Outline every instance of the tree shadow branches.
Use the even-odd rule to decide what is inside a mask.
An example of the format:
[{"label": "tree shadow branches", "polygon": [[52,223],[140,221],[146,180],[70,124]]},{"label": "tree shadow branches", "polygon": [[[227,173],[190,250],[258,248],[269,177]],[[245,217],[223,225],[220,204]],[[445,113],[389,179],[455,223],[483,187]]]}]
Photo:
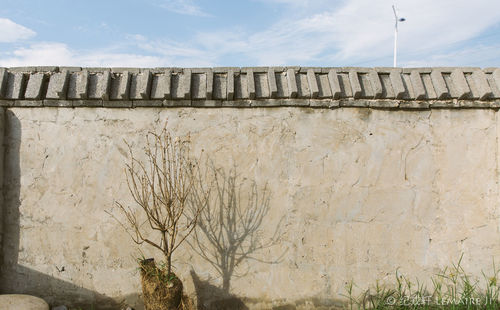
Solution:
[{"label": "tree shadow branches", "polygon": [[212,161],[208,160],[205,171],[200,170],[194,188],[191,204],[197,207],[193,210],[200,210],[196,228],[193,233],[194,238],[188,242],[192,249],[213,267],[222,279],[222,291],[229,293],[232,276],[241,277],[247,275],[251,267],[248,261],[252,260],[269,264],[280,263],[286,251],[274,259],[269,260],[260,258],[257,254],[277,244],[281,236],[281,224],[284,217],[279,220],[271,236],[265,239],[262,233],[262,226],[270,210],[271,192],[267,183],[261,186],[255,181],[245,177],[238,173],[235,164],[229,169],[217,168]]}]

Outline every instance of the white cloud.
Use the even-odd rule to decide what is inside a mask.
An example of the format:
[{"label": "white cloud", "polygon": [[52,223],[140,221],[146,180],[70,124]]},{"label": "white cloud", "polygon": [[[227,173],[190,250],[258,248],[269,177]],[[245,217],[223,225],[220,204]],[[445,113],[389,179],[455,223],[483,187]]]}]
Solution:
[{"label": "white cloud", "polygon": [[2,55],[2,59],[0,59],[0,66],[14,66],[37,65],[55,65],[55,63],[67,63],[72,56],[66,45],[57,43],[39,43],[30,46],[17,49],[6,55]]},{"label": "white cloud", "polygon": [[164,64],[166,60],[159,57],[127,53],[122,53],[104,50],[86,51],[75,51],[69,48],[66,44],[49,42],[32,44],[28,47],[20,48],[12,52],[5,55],[0,55],[0,66],[6,67],[21,66],[47,66],[51,65],[64,66],[89,66],[118,67],[122,66],[141,67],[155,67]]},{"label": "white cloud", "polygon": [[344,0],[253,0],[258,1],[266,5],[282,5],[284,9],[288,11],[287,13],[291,13],[293,14],[297,13],[306,14],[310,13],[312,10],[316,10],[317,12],[328,11],[333,7],[339,7]]},{"label": "white cloud", "polygon": [[26,47],[19,48],[7,53],[0,53],[0,67],[33,66],[60,66],[105,67],[167,67],[180,66],[191,67],[198,66],[207,67],[217,65],[214,61],[216,56],[203,51],[178,44],[165,42],[159,43],[147,43],[145,37],[132,35],[128,40],[135,39],[131,44],[136,44],[143,49],[135,53],[125,53],[119,51],[131,46],[123,45],[98,49],[86,50],[76,50],[72,49],[65,44],[56,42],[46,42],[36,43]]},{"label": "white cloud", "polygon": [[[465,41],[473,38],[489,27],[500,21],[500,2],[494,2],[487,0],[478,0],[473,3],[463,0],[410,0],[397,3],[401,15],[406,17],[407,21],[400,24],[399,41],[399,50],[401,56],[425,49],[426,53],[431,54],[451,47],[456,43]],[[334,37],[334,42],[338,45],[339,51],[336,55],[336,59],[347,61],[360,61],[392,56],[394,19],[390,0],[380,1],[359,0],[347,2],[341,9],[334,12],[331,17]]]},{"label": "white cloud", "polygon": [[316,1],[317,3],[317,0],[258,0],[265,3],[275,3],[287,5],[297,6],[306,7],[311,4],[311,3]]},{"label": "white cloud", "polygon": [[488,46],[483,45],[448,51],[442,51],[428,55],[424,55],[419,57],[415,57],[414,60],[402,61],[400,65],[407,67],[441,66],[447,67],[456,66],[463,66],[480,67],[485,63],[489,63],[497,66],[500,62],[500,56],[498,52],[500,49],[500,44],[496,43],[496,44]]},{"label": "white cloud", "polygon": [[[300,14],[301,8],[290,6],[291,14],[283,14],[284,17],[266,30],[254,33],[247,33],[243,31],[200,33],[197,37],[195,43],[207,52],[218,52],[221,56],[229,54],[240,54],[256,61],[258,65],[308,64],[312,63],[324,65],[350,65],[361,63],[368,65],[390,65],[393,48],[394,18],[392,10],[393,0],[349,0],[325,10],[328,6],[318,6],[324,0],[310,0],[302,3],[318,9],[313,13],[307,10]],[[419,58],[423,55],[415,55],[415,51],[425,50],[427,54],[440,53],[444,50],[452,48],[457,43],[472,39],[483,31],[500,22],[500,1],[478,0],[473,4],[465,0],[410,0],[399,2],[398,7],[402,16],[408,20],[400,25],[399,56],[412,55]],[[270,0],[276,2],[300,5],[301,1],[295,0]]]},{"label": "white cloud", "polygon": [[[494,25],[500,21],[500,2],[494,2],[487,0],[478,0],[473,3],[463,0],[413,0],[411,1],[399,1],[400,14],[408,19],[400,25],[399,47],[401,55],[424,49],[431,54],[450,47],[459,42],[463,42],[473,38],[489,27]],[[338,35],[336,40],[340,47],[339,57],[346,60],[375,58],[392,55],[394,18],[390,6],[393,1],[377,1],[359,0],[349,2],[340,10],[334,13],[332,17],[334,23],[333,27]]]},{"label": "white cloud", "polygon": [[0,43],[10,43],[31,38],[37,34],[32,30],[16,23],[9,19],[4,18],[0,18]]},{"label": "white cloud", "polygon": [[159,6],[168,10],[179,14],[197,16],[210,16],[205,12],[191,0],[162,0],[159,4]]},{"label": "white cloud", "polygon": [[202,67],[217,66],[217,58],[221,55],[216,51],[206,50],[199,48],[193,47],[189,45],[170,41],[155,41],[148,43],[143,43],[137,46],[150,54],[151,53],[158,55],[163,60],[163,64],[167,66]]}]

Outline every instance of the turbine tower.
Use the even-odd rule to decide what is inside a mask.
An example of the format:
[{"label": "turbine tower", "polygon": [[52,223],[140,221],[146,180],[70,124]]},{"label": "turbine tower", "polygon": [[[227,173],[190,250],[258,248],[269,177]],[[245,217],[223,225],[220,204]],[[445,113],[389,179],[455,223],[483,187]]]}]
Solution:
[{"label": "turbine tower", "polygon": [[394,46],[394,51],[393,66],[396,67],[397,67],[397,49],[398,31],[398,24],[399,22],[403,22],[407,19],[398,17],[395,5],[392,5],[393,13],[394,11],[395,21],[395,27]]}]

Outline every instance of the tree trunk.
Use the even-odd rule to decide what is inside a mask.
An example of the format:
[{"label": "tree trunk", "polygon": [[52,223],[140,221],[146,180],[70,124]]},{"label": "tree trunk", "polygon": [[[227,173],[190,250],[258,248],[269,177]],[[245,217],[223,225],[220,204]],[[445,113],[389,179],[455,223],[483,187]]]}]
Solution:
[{"label": "tree trunk", "polygon": [[226,273],[223,276],[223,283],[222,288],[224,292],[229,294],[230,286],[231,275]]},{"label": "tree trunk", "polygon": [[172,257],[171,252],[167,257],[167,273],[168,271],[167,275],[170,275],[171,273],[171,263]]}]

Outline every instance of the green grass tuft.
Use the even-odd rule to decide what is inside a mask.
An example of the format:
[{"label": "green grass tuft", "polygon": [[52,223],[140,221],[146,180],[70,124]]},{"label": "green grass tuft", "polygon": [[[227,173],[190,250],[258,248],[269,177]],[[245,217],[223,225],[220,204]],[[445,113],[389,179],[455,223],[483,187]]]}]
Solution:
[{"label": "green grass tuft", "polygon": [[375,285],[358,296],[354,296],[353,291],[355,285],[352,281],[346,285],[347,299],[346,309],[351,310],[373,309],[380,310],[390,309],[407,310],[417,309],[430,310],[496,310],[500,309],[500,288],[498,278],[500,271],[493,261],[493,274],[488,275],[483,272],[484,283],[482,287],[479,280],[475,280],[465,272],[461,265],[463,254],[457,264],[453,264],[431,278],[432,286],[428,288],[417,280],[413,282],[407,277],[401,274],[396,270],[396,281],[393,287],[382,286],[378,281]]}]

